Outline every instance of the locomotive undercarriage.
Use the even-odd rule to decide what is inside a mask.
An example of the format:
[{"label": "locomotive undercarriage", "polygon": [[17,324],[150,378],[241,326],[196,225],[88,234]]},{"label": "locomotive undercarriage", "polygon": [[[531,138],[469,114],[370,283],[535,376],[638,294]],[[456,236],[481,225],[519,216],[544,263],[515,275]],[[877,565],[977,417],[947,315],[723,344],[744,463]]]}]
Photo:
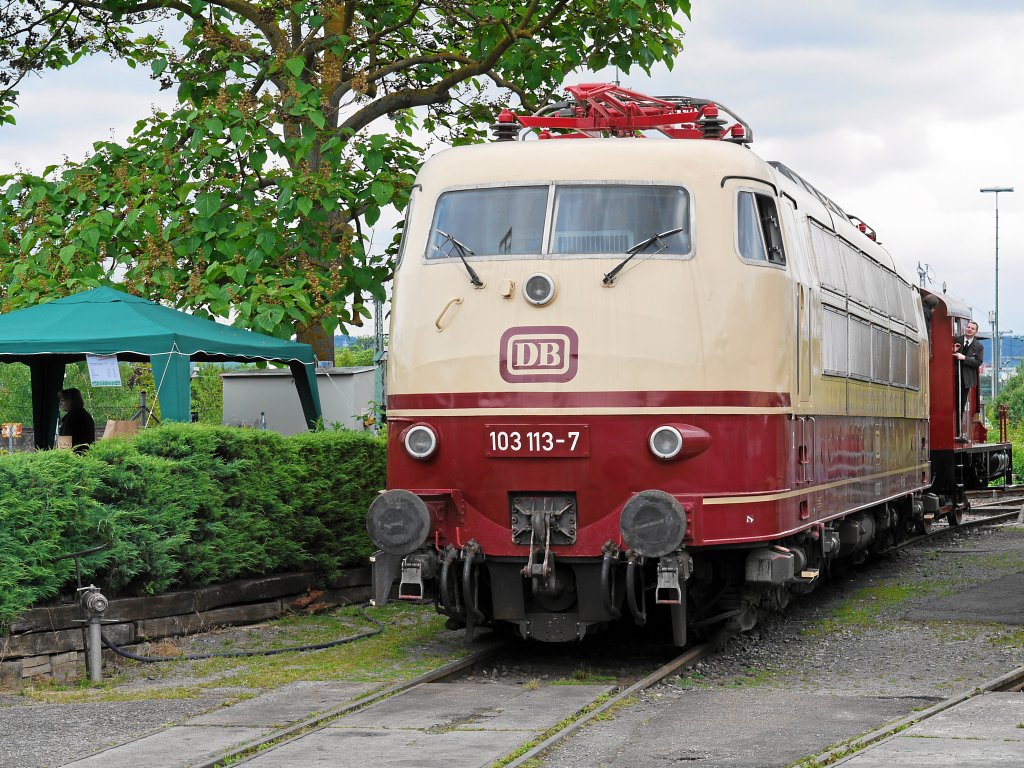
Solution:
[{"label": "locomotive undercarriage", "polygon": [[935,493],[898,498],[809,528],[796,535],[754,547],[682,548],[657,557],[645,557],[607,541],[601,557],[566,558],[549,546],[535,545],[527,558],[488,556],[473,539],[461,547],[449,545],[439,552],[427,546],[403,558],[378,553],[374,560],[375,601],[387,601],[394,581],[399,599],[435,602],[453,628],[465,628],[470,639],[481,625],[511,630],[520,637],[550,642],[576,641],[617,621],[666,626],[673,643],[682,646],[723,626],[732,631],[749,631],[762,613],[783,611],[793,595],[809,592],[838,565],[857,563],[925,529],[940,501]]}]

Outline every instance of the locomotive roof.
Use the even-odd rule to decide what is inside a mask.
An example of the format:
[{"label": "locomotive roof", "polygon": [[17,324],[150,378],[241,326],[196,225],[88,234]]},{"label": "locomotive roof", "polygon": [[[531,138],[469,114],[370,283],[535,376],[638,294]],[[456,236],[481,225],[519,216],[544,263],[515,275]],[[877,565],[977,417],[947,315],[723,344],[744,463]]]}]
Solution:
[{"label": "locomotive roof", "polygon": [[682,177],[701,180],[719,186],[724,178],[731,176],[763,181],[793,199],[803,211],[831,229],[911,285],[916,284],[909,271],[899,266],[885,249],[861,230],[840,207],[797,174],[780,163],[768,163],[744,145],[724,141],[613,138],[503,141],[447,149],[429,158],[421,169],[417,182],[437,193],[446,189],[514,183],[548,183],[554,179],[571,180],[624,180],[677,181]]},{"label": "locomotive roof", "polygon": [[923,296],[932,298],[944,306],[948,315],[954,317],[972,319],[972,308],[966,301],[945,292],[937,293],[921,288],[920,290]]}]

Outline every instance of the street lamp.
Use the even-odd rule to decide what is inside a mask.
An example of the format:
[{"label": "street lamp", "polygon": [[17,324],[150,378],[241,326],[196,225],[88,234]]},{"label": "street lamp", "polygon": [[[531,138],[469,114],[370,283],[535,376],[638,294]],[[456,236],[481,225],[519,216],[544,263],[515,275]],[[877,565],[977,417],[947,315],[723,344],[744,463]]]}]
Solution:
[{"label": "street lamp", "polygon": [[993,401],[998,393],[998,379],[1001,361],[1000,356],[999,315],[999,229],[998,196],[1000,192],[1009,193],[1014,191],[1014,187],[991,187],[979,189],[983,193],[995,193],[995,300],[993,325],[994,329],[993,345],[994,373],[992,388]]}]

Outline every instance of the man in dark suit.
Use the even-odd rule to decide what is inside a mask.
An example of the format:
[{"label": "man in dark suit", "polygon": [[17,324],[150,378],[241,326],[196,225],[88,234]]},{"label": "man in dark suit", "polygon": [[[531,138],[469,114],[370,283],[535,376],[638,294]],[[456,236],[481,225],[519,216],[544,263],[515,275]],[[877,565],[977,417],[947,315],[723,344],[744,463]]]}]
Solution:
[{"label": "man in dark suit", "polygon": [[976,337],[979,325],[972,320],[967,323],[964,335],[955,340],[954,357],[957,361],[957,371],[959,387],[958,416],[958,424],[959,432],[957,436],[958,441],[967,441],[967,429],[965,424],[964,411],[968,406],[970,390],[978,386],[979,378],[979,370],[983,363],[984,350],[981,343]]}]

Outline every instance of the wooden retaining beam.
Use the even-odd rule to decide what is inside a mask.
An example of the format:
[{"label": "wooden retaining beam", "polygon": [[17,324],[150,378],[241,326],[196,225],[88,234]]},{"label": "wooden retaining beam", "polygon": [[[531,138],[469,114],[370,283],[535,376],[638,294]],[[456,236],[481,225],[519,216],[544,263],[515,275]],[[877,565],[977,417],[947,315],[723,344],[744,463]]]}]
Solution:
[{"label": "wooden retaining beam", "polygon": [[[171,592],[153,596],[112,599],[103,617],[117,622],[103,626],[103,634],[118,646],[128,646],[161,638],[193,634],[216,627],[258,623],[295,611],[295,606],[308,604],[315,582],[312,573],[302,572],[231,582],[199,589]],[[84,673],[85,654],[83,625],[75,621],[83,618],[78,602],[30,609],[11,623],[8,634],[0,637],[0,688],[16,688],[35,679],[50,679],[60,682],[76,679]],[[348,570],[315,596],[317,608],[364,602],[370,595],[370,568]]]}]

